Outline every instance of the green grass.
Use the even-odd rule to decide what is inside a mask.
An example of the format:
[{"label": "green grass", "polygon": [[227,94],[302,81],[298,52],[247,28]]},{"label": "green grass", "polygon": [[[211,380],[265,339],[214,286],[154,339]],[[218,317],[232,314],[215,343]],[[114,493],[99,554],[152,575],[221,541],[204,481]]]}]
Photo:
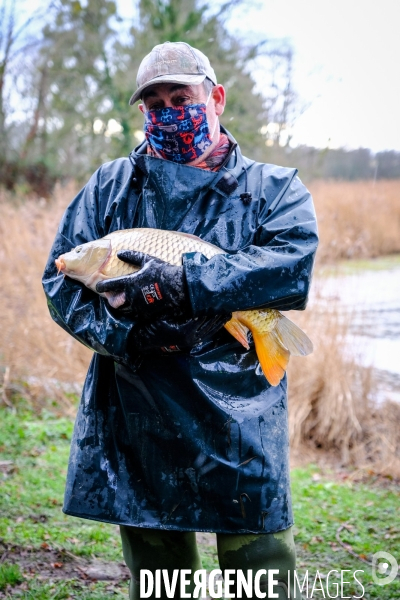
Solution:
[{"label": "green grass", "polygon": [[0,536],[5,542],[20,545],[28,544],[34,548],[39,548],[44,543],[55,544],[79,556],[102,555],[111,560],[120,559],[120,543],[116,527],[67,517],[61,511],[65,477],[73,425],[69,420],[64,418],[54,419],[48,413],[43,419],[37,419],[29,412],[14,414],[2,410],[2,426],[0,434],[0,448],[3,460],[10,460],[14,462],[13,472],[3,481],[0,502]]},{"label": "green grass", "polygon": [[[18,567],[15,553],[27,548],[33,557],[36,551],[58,551],[65,562],[71,554],[86,560],[95,557],[100,560],[122,562],[122,553],[117,526],[66,517],[61,510],[72,425],[68,419],[54,417],[48,412],[39,417],[28,411],[21,410],[14,413],[8,409],[1,409],[0,450],[4,473],[0,472],[0,552],[6,547],[10,549],[0,569],[0,598],[10,597],[9,589],[14,597],[39,600],[73,598],[97,600],[109,598],[127,598],[127,583],[91,582],[75,579],[63,579],[59,574],[41,579],[41,567],[35,562],[28,568],[29,557]],[[342,480],[334,472],[326,473],[314,465],[304,469],[295,469],[292,473],[292,491],[296,521],[295,528],[298,557],[298,571],[302,578],[307,568],[312,582],[317,570],[324,576],[332,569],[354,571],[359,568],[365,571],[359,577],[365,588],[365,599],[393,600],[400,597],[400,578],[391,584],[381,587],[372,582],[370,567],[352,556],[336,542],[336,532],[341,525],[346,524],[346,528],[340,532],[342,540],[357,554],[369,560],[379,550],[390,552],[400,562],[400,516],[399,487],[387,480],[384,485],[371,481],[364,483],[352,483],[350,479]],[[218,568],[215,547],[202,545],[201,550],[204,569]],[[348,596],[352,594],[360,595],[360,587],[348,584],[344,589]],[[313,597],[324,597],[317,592]],[[4,465],[4,460],[12,463]]]},{"label": "green grass", "polygon": [[[371,567],[351,555],[337,543],[336,535],[340,526],[347,525],[339,534],[341,539],[353,552],[371,562],[373,554],[379,551],[390,552],[400,563],[400,488],[389,481],[378,484],[371,479],[368,483],[352,483],[350,479],[340,482],[334,473],[321,473],[320,469],[311,466],[306,469],[297,469],[292,472],[292,493],[294,501],[294,511],[296,520],[295,531],[298,555],[298,570],[302,574],[307,568],[314,578],[317,569],[326,575],[331,569],[343,570],[348,569],[353,573],[357,568],[365,571],[358,575],[365,588],[365,598],[392,600],[400,597],[400,578],[385,586],[379,586],[372,581]],[[350,597],[352,593],[360,595],[361,589],[357,586],[349,586],[345,589]]]},{"label": "green grass", "polygon": [[5,590],[7,585],[14,586],[19,583],[23,582],[23,578],[19,566],[15,564],[2,564],[0,567],[0,590]]},{"label": "green grass", "polygon": [[331,265],[323,265],[319,266],[317,272],[318,276],[339,276],[359,274],[365,271],[377,271],[393,269],[400,267],[400,254],[394,254],[370,259],[351,259],[343,260]]},{"label": "green grass", "polygon": [[[116,526],[68,517],[61,512],[69,448],[73,425],[69,419],[55,418],[48,412],[39,418],[28,411],[19,411],[15,414],[3,408],[0,412],[1,425],[0,434],[0,461],[13,461],[0,478],[0,540],[9,546],[26,548],[43,552],[47,550],[60,551],[63,560],[68,559],[68,552],[78,557],[95,557],[102,560],[122,562],[122,555],[119,534]],[[64,581],[58,575],[53,579],[41,580],[41,568],[33,561],[33,573],[26,574],[25,589],[18,590],[21,598],[40,600],[70,598],[78,598],[82,600],[101,600],[111,597],[127,598],[127,584],[125,580],[110,593],[110,582],[90,583],[78,580]],[[8,567],[13,558],[11,551],[4,564]],[[8,575],[7,583],[13,585]]]}]

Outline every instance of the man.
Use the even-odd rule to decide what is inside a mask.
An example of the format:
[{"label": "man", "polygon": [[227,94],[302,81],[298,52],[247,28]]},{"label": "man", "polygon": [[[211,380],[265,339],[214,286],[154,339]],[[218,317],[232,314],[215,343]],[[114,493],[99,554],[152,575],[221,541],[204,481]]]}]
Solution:
[{"label": "man", "polygon": [[[304,310],[318,238],[312,199],[292,169],[260,164],[242,156],[237,143],[219,123],[225,104],[225,93],[205,55],[185,43],[166,43],[155,47],[142,61],[131,105],[141,98],[147,140],[129,155],[101,166],[68,208],[61,223],[43,279],[52,317],[69,333],[95,351],[85,383],[72,443],[64,506],[66,514],[120,524],[124,556],[132,574],[130,598],[139,598],[139,578],[141,569],[191,569],[193,590],[193,572],[201,566],[195,539],[195,531],[216,531],[220,569],[248,570],[277,569],[279,584],[273,589],[282,599],[294,594],[287,574],[295,568],[289,476],[286,378],[276,387],[270,386],[259,367],[252,342],[248,352],[222,328],[234,310],[258,307]],[[108,232],[133,227],[149,227],[192,233],[226,251],[208,260],[201,254],[184,254],[181,267],[175,267],[139,253],[121,252],[118,257],[143,267],[135,275],[98,284],[98,291],[124,291],[127,302],[119,309],[112,309],[106,300],[77,282],[57,274],[53,259],[79,244],[105,236]],[[262,576],[260,589],[267,591],[267,577]],[[155,282],[161,292],[154,297]]]}]

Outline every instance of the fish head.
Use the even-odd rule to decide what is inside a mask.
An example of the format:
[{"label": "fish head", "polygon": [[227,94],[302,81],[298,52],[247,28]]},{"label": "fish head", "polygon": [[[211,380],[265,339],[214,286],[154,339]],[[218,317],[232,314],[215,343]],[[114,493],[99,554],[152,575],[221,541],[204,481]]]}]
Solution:
[{"label": "fish head", "polygon": [[89,287],[93,287],[100,278],[100,272],[107,262],[111,254],[111,240],[107,239],[99,239],[78,246],[72,250],[59,256],[55,261],[58,271],[66,275],[83,283]]}]

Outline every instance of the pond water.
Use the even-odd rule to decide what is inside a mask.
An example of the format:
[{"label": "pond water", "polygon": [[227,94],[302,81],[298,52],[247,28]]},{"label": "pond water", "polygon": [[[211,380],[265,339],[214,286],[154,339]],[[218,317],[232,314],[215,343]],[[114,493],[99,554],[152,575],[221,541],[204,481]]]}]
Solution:
[{"label": "pond water", "polygon": [[352,273],[344,274],[339,269],[337,275],[319,276],[315,278],[310,302],[327,307],[339,307],[350,323],[350,336],[347,343],[359,363],[366,367],[373,368],[378,384],[378,401],[389,399],[400,402],[400,261],[394,261],[390,267],[374,270],[367,269],[357,270]]}]

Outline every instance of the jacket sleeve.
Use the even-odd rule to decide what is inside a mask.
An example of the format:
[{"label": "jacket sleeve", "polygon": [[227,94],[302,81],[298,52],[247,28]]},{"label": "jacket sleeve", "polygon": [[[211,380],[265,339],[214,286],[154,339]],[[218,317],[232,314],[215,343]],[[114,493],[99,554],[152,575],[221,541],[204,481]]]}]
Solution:
[{"label": "jacket sleeve", "polygon": [[100,354],[111,357],[119,363],[131,364],[127,350],[127,339],[134,323],[125,316],[121,316],[111,308],[106,300],[79,282],[57,273],[55,260],[60,254],[69,251],[77,245],[103,237],[107,233],[104,229],[104,218],[99,200],[99,181],[101,169],[93,175],[88,183],[67,208],[59,227],[43,276],[43,285],[52,318],[65,330],[79,341]]},{"label": "jacket sleeve", "polygon": [[271,183],[271,177],[264,176],[262,192],[259,202],[258,222],[252,244],[234,254],[219,254],[208,260],[200,253],[184,256],[184,268],[194,316],[207,315],[257,308],[273,308],[281,310],[305,309],[311,280],[314,258],[318,242],[316,219],[311,195],[293,170],[279,193],[271,198],[271,189],[276,189]]}]

